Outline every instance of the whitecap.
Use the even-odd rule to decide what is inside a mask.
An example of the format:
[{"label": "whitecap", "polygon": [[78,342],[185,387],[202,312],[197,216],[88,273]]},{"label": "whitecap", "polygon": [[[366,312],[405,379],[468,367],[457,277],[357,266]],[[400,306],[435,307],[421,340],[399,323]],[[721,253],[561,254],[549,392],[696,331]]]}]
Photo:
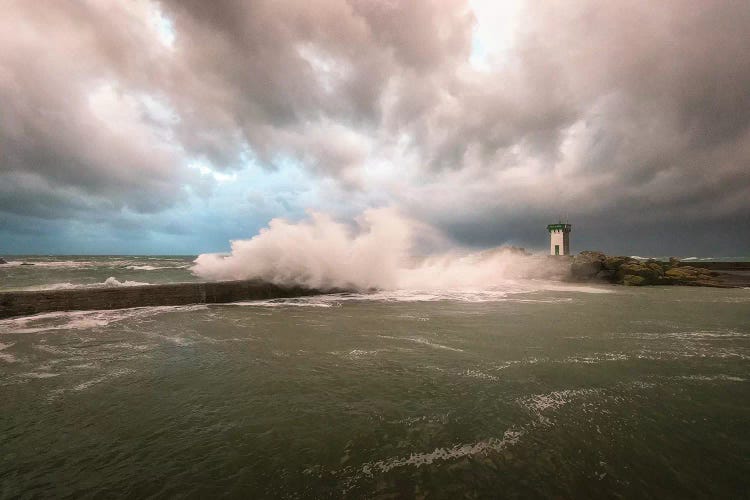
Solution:
[{"label": "whitecap", "polygon": [[311,296],[313,297],[293,298],[285,298],[249,301],[243,301],[221,304],[223,306],[243,306],[266,307],[272,308],[289,306],[294,307],[313,307],[328,308],[341,305],[336,301],[327,300],[326,296]]},{"label": "whitecap", "polygon": [[208,307],[204,304],[184,306],[156,306],[125,309],[86,311],[70,311],[43,313],[36,315],[0,320],[0,332],[7,334],[32,333],[61,330],[79,330],[104,327],[112,323],[125,320],[146,318],[154,315],[172,312],[184,312],[202,310]]},{"label": "whitecap", "polygon": [[739,382],[746,381],[746,379],[741,377],[729,375],[721,374],[716,375],[688,375],[671,377],[674,379],[680,380],[697,381],[722,381]]},{"label": "whitecap", "polygon": [[544,394],[537,394],[524,397],[517,400],[519,404],[527,408],[535,413],[540,413],[549,410],[555,410],[569,403],[579,397],[600,393],[600,389],[566,389],[568,390],[555,391]]},{"label": "whitecap", "polygon": [[95,386],[116,378],[135,373],[135,370],[127,368],[123,368],[119,369],[116,369],[106,373],[98,377],[81,382],[69,388],[57,389],[50,392],[49,399],[56,399],[68,392],[78,392],[85,391]]},{"label": "whitecap", "polygon": [[628,355],[621,353],[595,353],[590,355],[571,356],[563,360],[562,363],[567,363],[596,364],[603,362],[618,361],[626,361],[630,359]]},{"label": "whitecap", "polygon": [[422,337],[396,337],[392,336],[378,335],[378,337],[386,339],[399,340],[406,341],[414,343],[428,346],[436,349],[440,349],[453,351],[458,352],[465,352],[461,349],[452,347],[432,342],[429,340]]},{"label": "whitecap", "polygon": [[163,266],[141,265],[129,265],[125,268],[132,270],[151,271],[155,270],[174,269],[185,269],[191,266],[188,265],[176,266]]},{"label": "whitecap", "polygon": [[351,360],[359,360],[365,358],[373,357],[382,352],[388,352],[388,349],[375,349],[371,350],[361,349],[354,349],[348,352],[334,351],[329,353],[329,354]]},{"label": "whitecap", "polygon": [[14,363],[18,361],[18,359],[13,355],[8,353],[0,352],[0,360],[1,360],[8,363]]},{"label": "whitecap", "polygon": [[497,452],[517,443],[525,433],[523,430],[509,429],[504,433],[502,438],[491,438],[487,440],[468,444],[460,444],[447,448],[437,448],[430,452],[424,453],[413,453],[407,457],[400,457],[382,460],[365,464],[360,469],[361,473],[371,477],[375,472],[384,473],[394,469],[409,466],[414,466],[418,467],[436,462],[449,460],[482,454],[486,455],[490,452]]},{"label": "whitecap", "polygon": [[61,375],[60,373],[46,372],[30,372],[28,373],[24,373],[19,375],[19,377],[24,378],[44,379],[49,378],[57,377]]},{"label": "whitecap", "polygon": [[[9,363],[13,363],[19,361],[16,357],[10,353],[0,352],[0,360]],[[15,343],[3,344],[5,343],[0,343],[0,351],[3,351],[15,345]]]},{"label": "whitecap", "polygon": [[745,332],[734,330],[689,330],[687,331],[659,332],[644,332],[622,333],[613,335],[616,337],[633,338],[645,340],[677,339],[680,340],[711,340],[718,339],[741,338],[750,337],[750,332]]},{"label": "whitecap", "polygon": [[521,360],[512,360],[501,362],[494,366],[494,370],[503,370],[515,366],[533,365],[541,363],[548,362],[548,358],[529,357]]},{"label": "whitecap", "polygon": [[554,291],[586,293],[591,294],[602,294],[615,293],[615,289],[612,287],[608,288],[582,285],[566,285],[549,284],[544,287],[544,290]]},{"label": "whitecap", "polygon": [[151,283],[126,280],[124,281],[120,281],[114,277],[109,277],[103,282],[96,283],[78,284],[67,282],[59,283],[55,283],[19,288],[18,291],[34,291],[55,290],[78,289],[112,288],[148,285]]},{"label": "whitecap", "polygon": [[476,370],[472,369],[468,369],[461,372],[462,377],[463,376],[482,380],[495,381],[500,381],[499,377]]}]

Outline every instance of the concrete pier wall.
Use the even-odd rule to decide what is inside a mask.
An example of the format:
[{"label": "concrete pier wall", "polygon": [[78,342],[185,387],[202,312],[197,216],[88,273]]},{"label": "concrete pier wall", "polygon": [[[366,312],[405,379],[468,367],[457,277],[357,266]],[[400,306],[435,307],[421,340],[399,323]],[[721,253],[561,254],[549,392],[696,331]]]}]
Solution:
[{"label": "concrete pier wall", "polygon": [[116,309],[149,306],[162,306],[225,303],[240,301],[307,296],[333,292],[342,290],[323,291],[295,286],[281,286],[259,281],[225,281],[227,282],[182,283],[125,287],[5,292],[0,292],[0,318],[29,315],[55,311]]}]

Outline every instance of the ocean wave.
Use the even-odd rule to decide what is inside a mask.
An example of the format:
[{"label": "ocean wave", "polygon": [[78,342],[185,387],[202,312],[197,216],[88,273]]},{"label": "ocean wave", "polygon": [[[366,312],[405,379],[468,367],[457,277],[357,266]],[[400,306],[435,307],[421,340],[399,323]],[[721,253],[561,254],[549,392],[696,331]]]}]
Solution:
[{"label": "ocean wave", "polygon": [[389,349],[376,349],[372,350],[358,349],[354,349],[349,351],[333,351],[328,354],[332,354],[331,355],[354,361],[373,357],[383,352],[389,352]]},{"label": "ocean wave", "polygon": [[430,452],[424,453],[413,453],[407,457],[400,457],[382,460],[365,464],[360,468],[360,472],[367,476],[371,476],[375,473],[384,473],[394,469],[409,466],[414,466],[418,467],[436,462],[451,460],[460,458],[501,451],[517,443],[526,432],[522,430],[510,429],[505,431],[502,438],[492,438],[474,443],[466,444],[460,444],[446,448],[437,448]]},{"label": "ocean wave", "polygon": [[200,305],[178,306],[157,306],[110,310],[86,311],[70,311],[45,313],[29,316],[0,320],[0,332],[4,334],[14,334],[37,333],[60,330],[81,330],[104,327],[112,323],[133,319],[140,319],[164,313],[193,311],[207,309],[207,305],[201,304]]},{"label": "ocean wave", "polygon": [[535,365],[540,363],[544,363],[549,362],[548,358],[529,357],[521,360],[514,360],[504,361],[497,364],[493,366],[493,369],[498,371],[500,370],[504,370],[508,368],[516,366]]},{"label": "ocean wave", "polygon": [[750,360],[750,355],[746,349],[718,348],[710,348],[698,347],[694,346],[685,346],[678,350],[671,350],[667,349],[661,350],[653,350],[643,349],[630,358],[633,359],[655,361],[670,361],[674,360],[695,358],[700,359],[729,359]]},{"label": "ocean wave", "polygon": [[13,346],[16,343],[5,344],[0,342],[0,360],[9,363],[13,363],[19,361],[16,357],[9,353],[1,352]]},{"label": "ocean wave", "polygon": [[294,307],[315,307],[328,308],[340,305],[338,302],[327,300],[326,296],[311,296],[313,297],[274,299],[250,301],[243,301],[220,304],[222,306],[242,306],[265,307],[283,307],[287,306]]},{"label": "ocean wave", "polygon": [[[12,260],[1,266],[6,267],[12,267],[27,266],[31,269],[35,268],[56,269],[76,269],[99,268],[123,268],[133,270],[181,269],[186,269],[192,265],[189,261],[183,259],[125,258],[121,258],[94,260],[36,260],[39,258],[31,258],[24,260]],[[143,260],[148,260],[148,263],[144,263]]]},{"label": "ocean wave", "polygon": [[18,376],[19,378],[34,379],[41,379],[52,378],[57,377],[61,375],[60,373],[46,372],[29,372],[27,373],[23,373]]},{"label": "ocean wave", "polygon": [[48,268],[66,268],[89,267],[96,265],[95,261],[38,261],[31,259],[32,260],[16,261],[8,261],[4,266],[16,267],[21,266]]},{"label": "ocean wave", "polygon": [[583,364],[595,364],[612,361],[626,361],[631,359],[627,354],[621,353],[595,353],[584,356],[571,356],[563,360],[562,363]]},{"label": "ocean wave", "polygon": [[68,392],[79,392],[87,390],[92,387],[111,380],[135,373],[136,373],[136,370],[125,368],[120,368],[109,371],[98,377],[81,382],[70,388],[54,389],[49,395],[47,399],[52,400],[58,399]]},{"label": "ocean wave", "polygon": [[131,260],[118,260],[114,261],[96,260],[88,260],[84,261],[76,260],[48,261],[42,261],[30,259],[21,261],[10,261],[5,265],[14,267],[21,266],[27,266],[32,269],[37,268],[68,269],[102,267],[123,267],[134,262]]},{"label": "ocean wave", "polygon": [[[744,256],[733,257],[729,256],[719,257],[704,257],[691,256],[679,258],[680,261],[685,262],[739,262],[750,261],[750,257]],[[667,261],[672,257],[666,256],[658,256],[646,257],[634,255],[631,258],[639,260],[647,260],[651,259],[659,261]]]},{"label": "ocean wave", "polygon": [[617,338],[629,338],[645,340],[661,340],[666,339],[689,340],[700,341],[715,340],[750,337],[750,332],[745,332],[734,330],[697,330],[689,331],[661,332],[643,332],[623,333],[612,335]]},{"label": "ocean wave", "polygon": [[437,366],[427,365],[425,368],[442,373],[455,376],[495,382],[500,380],[500,377],[486,373],[479,370],[473,369],[455,370],[457,369],[448,369]]},{"label": "ocean wave", "polygon": [[[567,389],[544,394],[537,394],[518,399],[517,403],[531,410],[532,420],[524,425],[511,427],[504,432],[501,438],[490,438],[471,443],[458,444],[453,446],[436,448],[428,452],[415,452],[405,456],[389,458],[365,463],[358,467],[346,467],[337,473],[348,477],[345,483],[345,492],[353,488],[356,483],[364,477],[370,478],[377,474],[383,474],[395,469],[407,467],[416,467],[468,457],[483,456],[503,451],[518,444],[524,436],[534,431],[539,425],[546,426],[553,424],[548,414],[576,400],[603,393],[601,389]],[[402,421],[407,425],[426,420],[425,416]],[[310,474],[314,470],[308,469],[306,473]]]},{"label": "ocean wave", "polygon": [[525,295],[548,291],[553,292],[567,292],[593,294],[611,293],[615,291],[603,287],[570,285],[548,282],[539,282],[529,280],[509,282],[500,287],[477,289],[415,290],[409,289],[381,290],[361,292],[329,294],[304,297],[235,302],[227,305],[244,306],[269,307],[297,306],[302,307],[339,307],[345,302],[367,301],[374,302],[427,302],[448,301],[470,303],[510,302],[517,303],[572,303],[572,297],[536,297]]},{"label": "ocean wave", "polygon": [[187,269],[191,265],[169,266],[163,266],[141,265],[126,265],[126,269],[134,270],[149,271],[170,269],[174,270],[179,269]]},{"label": "ocean wave", "polygon": [[541,413],[550,410],[556,410],[578,398],[595,394],[602,392],[598,389],[566,389],[568,390],[555,391],[544,394],[536,394],[524,397],[517,400],[518,403],[535,413]]},{"label": "ocean wave", "polygon": [[68,282],[32,286],[19,289],[21,291],[32,291],[55,290],[80,289],[105,288],[113,288],[148,285],[151,283],[127,280],[121,281],[114,277],[109,277],[104,282],[84,284],[76,284]]},{"label": "ocean wave", "polygon": [[465,352],[461,349],[452,347],[441,344],[436,343],[422,337],[399,337],[382,335],[378,335],[378,337],[386,339],[405,341],[423,345],[436,349],[448,350],[456,352]]},{"label": "ocean wave", "polygon": [[494,381],[499,381],[500,379],[499,377],[482,372],[478,370],[472,369],[466,369],[460,373],[461,376],[483,380]]},{"label": "ocean wave", "polygon": [[670,377],[670,378],[678,380],[697,381],[719,381],[740,382],[748,380],[741,377],[723,374],[719,374],[717,375],[689,375]]}]

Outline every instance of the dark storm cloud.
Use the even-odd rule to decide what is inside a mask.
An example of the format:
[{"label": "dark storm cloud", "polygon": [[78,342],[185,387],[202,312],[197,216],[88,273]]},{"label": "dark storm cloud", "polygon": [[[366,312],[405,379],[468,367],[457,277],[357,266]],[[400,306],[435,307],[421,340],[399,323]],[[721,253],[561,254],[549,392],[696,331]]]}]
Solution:
[{"label": "dark storm cloud", "polygon": [[[470,63],[476,18],[465,0],[399,2],[374,0],[252,1],[167,0],[159,2],[14,1],[5,6],[0,32],[0,212],[26,216],[88,220],[124,213],[157,213],[181,203],[192,193],[209,197],[211,183],[188,164],[197,163],[225,173],[242,168],[251,159],[271,169],[291,158],[320,179],[334,179],[341,188],[339,204],[385,198],[426,221],[432,221],[466,243],[535,242],[531,232],[543,221],[567,215],[593,229],[617,220],[630,242],[654,242],[657,227],[670,227],[673,247],[679,247],[693,229],[730,232],[739,247],[748,241],[750,211],[750,10],[746,2],[620,1],[530,2],[521,9],[512,45],[503,54],[490,54],[485,69]],[[168,29],[159,22],[171,23],[175,40],[161,43]]]},{"label": "dark storm cloud", "polygon": [[[462,210],[439,210],[434,218],[463,240],[488,240],[486,233],[514,237],[524,233],[511,228],[542,215],[551,218],[567,214],[574,219],[621,224],[623,239],[637,243],[646,239],[639,226],[663,227],[664,244],[675,250],[689,246],[713,225],[721,225],[737,244],[748,246],[750,219],[750,78],[750,8],[745,2],[542,2],[525,9],[513,59],[499,72],[475,77],[445,102],[426,111],[414,126],[425,156],[436,169],[473,167],[475,176],[465,179],[451,172],[448,178],[463,179],[464,193],[448,193]],[[443,195],[437,184],[429,198]],[[525,174],[512,172],[518,165],[527,169]],[[435,213],[434,207],[420,207],[426,214]],[[476,224],[491,218],[495,223]]]},{"label": "dark storm cloud", "polygon": [[[176,203],[184,194],[183,187],[197,180],[184,166],[189,160],[205,161],[218,170],[237,168],[251,156],[271,166],[284,155],[298,158],[316,171],[352,182],[352,170],[361,166],[368,149],[363,134],[378,128],[382,90],[393,74],[406,70],[425,73],[468,50],[471,17],[462,2],[425,2],[393,3],[332,0],[313,2],[146,2],[114,3],[67,1],[11,2],[5,6],[0,47],[0,147],[3,153],[0,170],[5,190],[17,194],[2,201],[20,211],[33,206],[36,213],[47,205],[32,200],[35,184],[40,197],[49,198],[48,186],[56,186],[59,198],[83,197],[102,207],[154,212]],[[178,35],[173,48],[160,44],[153,22],[159,12],[171,21]],[[81,205],[81,200],[62,201],[63,206]],[[28,205],[19,198],[29,193]],[[48,215],[57,216],[53,203]],[[26,181],[19,185],[19,172]]]},{"label": "dark storm cloud", "polygon": [[[193,153],[205,156],[219,168],[230,165],[244,143],[263,161],[271,163],[278,154],[289,154],[302,159],[322,174],[347,177],[349,169],[364,165],[363,144],[376,134],[381,125],[384,95],[388,87],[404,73],[418,74],[424,78],[467,57],[470,49],[472,15],[462,1],[430,2],[384,2],[373,0],[320,0],[313,2],[280,1],[270,2],[218,2],[184,1],[164,2],[163,7],[173,19],[178,32],[177,49],[184,56],[177,70],[185,72],[173,94],[178,108],[191,110],[182,114],[181,134]],[[207,142],[201,140],[207,129],[222,132]],[[336,127],[348,127],[350,134],[339,134]],[[353,140],[352,134],[361,134],[360,140]]]},{"label": "dark storm cloud", "polygon": [[159,127],[147,121],[148,111],[137,96],[144,89],[149,90],[149,79],[158,71],[155,62],[160,56],[145,28],[136,23],[137,15],[117,5],[108,6],[95,2],[12,2],[4,6],[0,29],[0,175],[0,209],[56,218],[72,210],[129,208],[143,212],[157,211],[175,202],[188,178],[182,169],[179,148],[160,137]]}]

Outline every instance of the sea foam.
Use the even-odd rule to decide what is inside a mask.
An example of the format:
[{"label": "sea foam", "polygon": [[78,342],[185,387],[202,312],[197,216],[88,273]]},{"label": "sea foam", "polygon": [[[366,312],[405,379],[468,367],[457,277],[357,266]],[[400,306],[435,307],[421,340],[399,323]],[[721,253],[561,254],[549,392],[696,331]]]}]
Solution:
[{"label": "sea foam", "polygon": [[86,330],[94,328],[104,327],[112,323],[126,320],[147,318],[155,315],[173,312],[181,312],[207,309],[207,305],[192,305],[188,306],[158,306],[111,310],[85,311],[75,311],[53,312],[15,318],[0,320],[0,334],[37,333],[60,330]]}]

